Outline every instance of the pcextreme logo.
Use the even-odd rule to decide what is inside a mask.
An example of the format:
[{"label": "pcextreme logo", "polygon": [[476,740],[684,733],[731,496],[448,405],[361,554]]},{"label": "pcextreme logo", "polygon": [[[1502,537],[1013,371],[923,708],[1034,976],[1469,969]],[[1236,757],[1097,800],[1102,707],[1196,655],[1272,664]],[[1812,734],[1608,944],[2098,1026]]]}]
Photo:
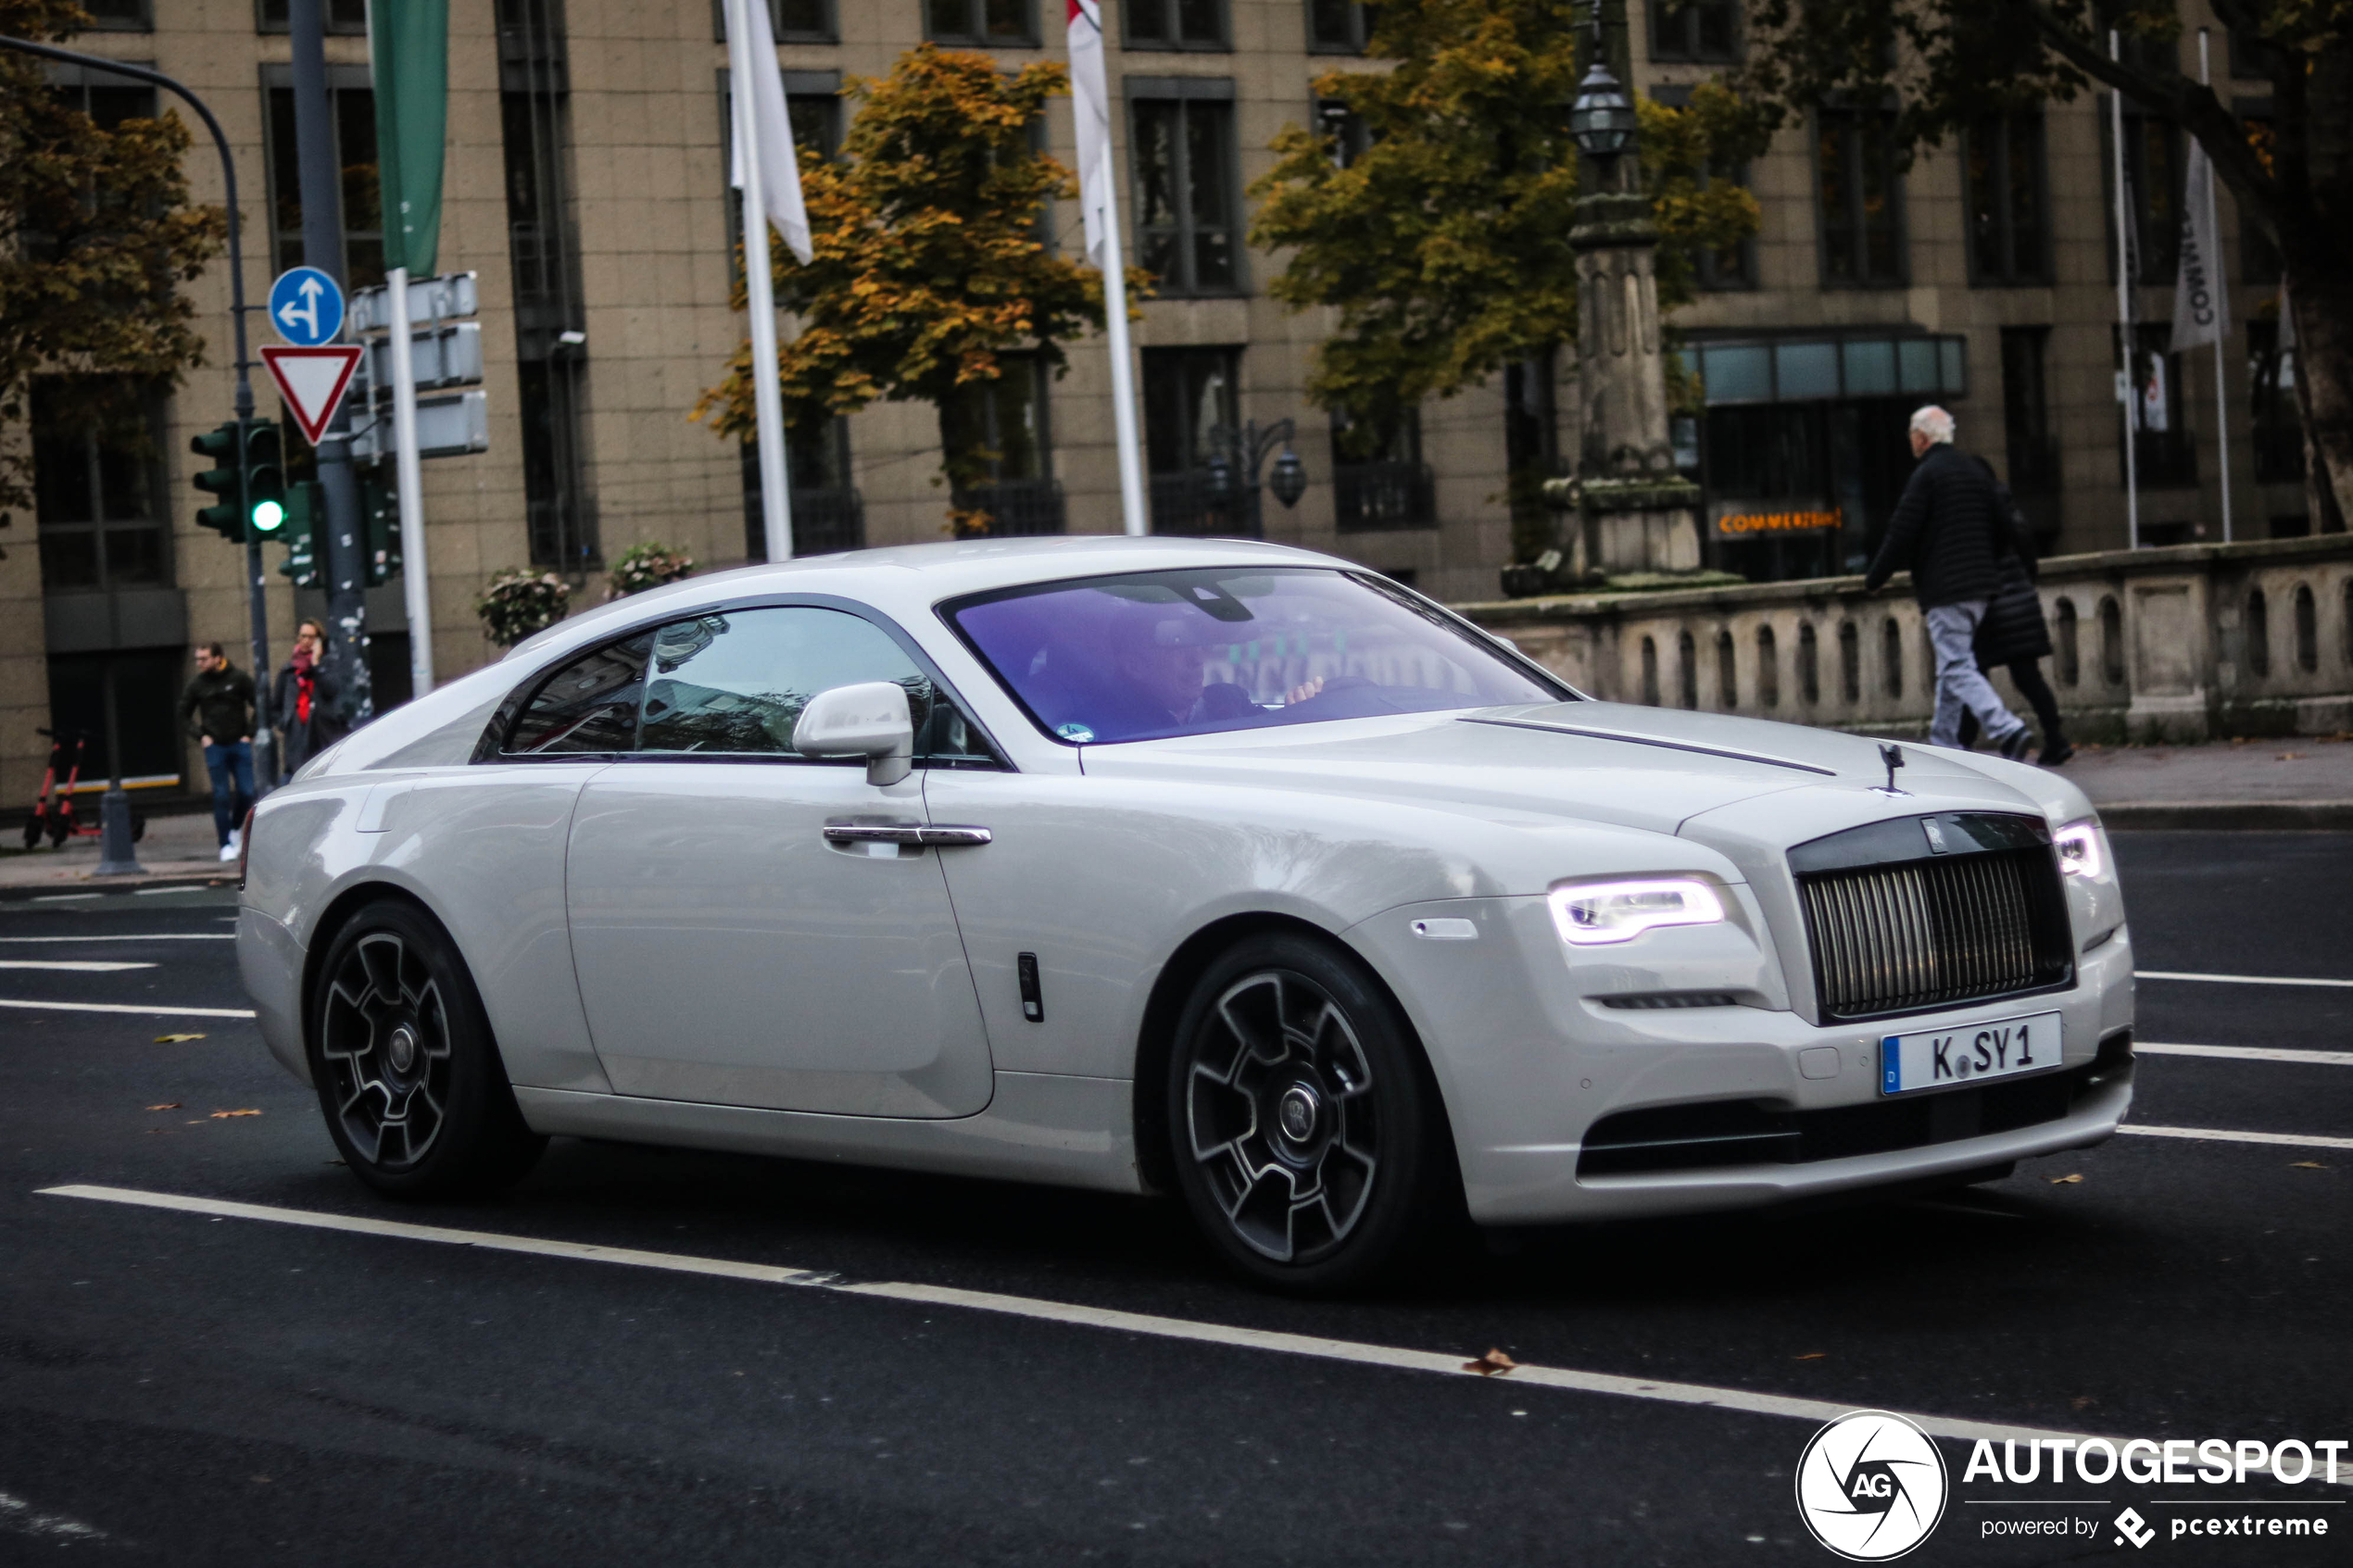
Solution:
[{"label": "pcextreme logo", "polygon": [[1877,1562],[1901,1557],[1928,1537],[1944,1514],[1950,1485],[1944,1459],[1925,1431],[1903,1416],[1878,1411],[1856,1411],[1828,1423],[1809,1440],[1798,1465],[1795,1486],[1800,1514],[1811,1533],[1826,1549],[1849,1561]]}]

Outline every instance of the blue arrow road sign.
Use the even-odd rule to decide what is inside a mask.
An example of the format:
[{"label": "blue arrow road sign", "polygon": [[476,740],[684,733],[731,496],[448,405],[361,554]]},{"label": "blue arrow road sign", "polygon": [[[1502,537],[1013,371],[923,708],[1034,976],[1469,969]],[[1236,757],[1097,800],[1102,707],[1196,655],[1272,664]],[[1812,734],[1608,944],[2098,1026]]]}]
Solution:
[{"label": "blue arrow road sign", "polygon": [[330,275],[314,267],[297,266],[281,274],[272,284],[267,307],[273,326],[288,342],[298,346],[314,346],[332,342],[340,332],[345,317],[344,294]]}]

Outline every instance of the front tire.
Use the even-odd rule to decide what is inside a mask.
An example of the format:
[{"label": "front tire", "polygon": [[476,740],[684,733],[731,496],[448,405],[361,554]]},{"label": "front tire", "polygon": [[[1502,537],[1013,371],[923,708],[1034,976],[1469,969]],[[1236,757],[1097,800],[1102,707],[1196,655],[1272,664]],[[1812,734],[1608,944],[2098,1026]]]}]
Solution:
[{"label": "front tire", "polygon": [[1166,1086],[1167,1135],[1178,1187],[1204,1237],[1236,1269],[1262,1285],[1305,1295],[1343,1291],[1377,1279],[1402,1262],[1427,1236],[1453,1172],[1448,1131],[1410,1027],[1386,992],[1353,956],[1302,935],[1272,934],[1245,939],[1213,963],[1197,984],[1177,1024]]},{"label": "front tire", "polygon": [[454,946],[437,922],[409,904],[387,900],[366,906],[339,931],[317,973],[308,1045],[313,1078],[329,1129],[351,1171],[384,1196],[418,1199],[476,1195],[498,1190],[517,1180],[536,1161],[547,1140],[529,1131],[517,1108],[478,994]]}]

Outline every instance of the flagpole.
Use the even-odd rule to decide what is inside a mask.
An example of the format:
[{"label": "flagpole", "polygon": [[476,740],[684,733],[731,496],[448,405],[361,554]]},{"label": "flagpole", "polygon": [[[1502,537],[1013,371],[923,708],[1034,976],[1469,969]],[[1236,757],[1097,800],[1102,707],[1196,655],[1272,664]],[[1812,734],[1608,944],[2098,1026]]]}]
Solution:
[{"label": "flagpole", "polygon": [[1067,0],[1065,45],[1068,56],[1087,254],[1100,267],[1103,281],[1107,340],[1111,360],[1114,433],[1125,533],[1133,537],[1150,534],[1151,524],[1139,436],[1110,112],[1103,61],[1103,42],[1100,0]]},{"label": "flagpole", "polygon": [[[2121,91],[2112,91],[2111,107],[2117,246],[2118,303],[2122,371],[2123,456],[2127,495],[2128,549],[2139,548],[2134,430],[2140,392],[2135,375],[2136,345],[2133,343],[2131,254],[2128,234],[2129,216],[2125,187],[2124,126]],[[2120,59],[2120,33],[2111,28],[2108,36],[2110,60]]]},{"label": "flagpole", "polygon": [[752,349],[750,373],[753,382],[765,554],[770,562],[788,560],[793,555],[784,417],[782,411],[769,223],[760,163],[761,153],[754,117],[749,0],[725,0],[731,74],[731,119],[742,185],[744,256]]},{"label": "flagpole", "polygon": [[407,267],[387,270],[386,297],[389,309],[396,451],[396,476],[403,558],[404,603],[409,628],[412,697],[424,696],[434,688],[434,666],[424,518],[422,502],[422,476]]},{"label": "flagpole", "polygon": [[[2220,317],[2213,345],[2218,445],[2221,502],[2222,541],[2227,544],[2233,541],[2233,509],[2227,420],[2224,332],[2219,329]],[[2201,85],[2210,85],[2209,28],[2202,26],[2197,30]],[[2205,186],[2207,234],[2219,243],[2219,223],[2210,172]],[[2228,283],[2218,248],[2213,263],[2218,296],[2226,297]]]},{"label": "flagpole", "polygon": [[1138,432],[1122,244],[1115,191],[1109,168],[1102,172],[1104,252],[1103,277],[1107,332],[1111,362],[1115,437],[1125,533],[1134,537],[1151,533]]}]

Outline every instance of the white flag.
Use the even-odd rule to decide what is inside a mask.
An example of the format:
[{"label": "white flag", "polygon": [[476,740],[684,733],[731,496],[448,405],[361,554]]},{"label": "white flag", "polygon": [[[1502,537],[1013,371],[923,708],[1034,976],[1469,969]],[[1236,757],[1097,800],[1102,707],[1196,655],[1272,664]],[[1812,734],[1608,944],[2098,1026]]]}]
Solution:
[{"label": "white flag", "polygon": [[1113,199],[1111,119],[1104,68],[1100,0],[1068,0],[1067,36],[1087,256],[1101,268]]},{"label": "white flag", "polygon": [[[785,94],[766,0],[749,0],[748,27],[750,81],[734,84],[735,92],[748,94],[761,176],[761,194],[768,219],[798,259],[806,266],[812,259],[812,245]],[[742,119],[731,115],[734,127],[731,142],[732,186],[743,189]]]},{"label": "white flag", "polygon": [[2215,222],[2211,167],[2202,144],[2191,137],[2184,186],[2172,329],[2169,347],[2173,351],[2221,342],[2230,330],[2228,302],[2221,255]]}]

